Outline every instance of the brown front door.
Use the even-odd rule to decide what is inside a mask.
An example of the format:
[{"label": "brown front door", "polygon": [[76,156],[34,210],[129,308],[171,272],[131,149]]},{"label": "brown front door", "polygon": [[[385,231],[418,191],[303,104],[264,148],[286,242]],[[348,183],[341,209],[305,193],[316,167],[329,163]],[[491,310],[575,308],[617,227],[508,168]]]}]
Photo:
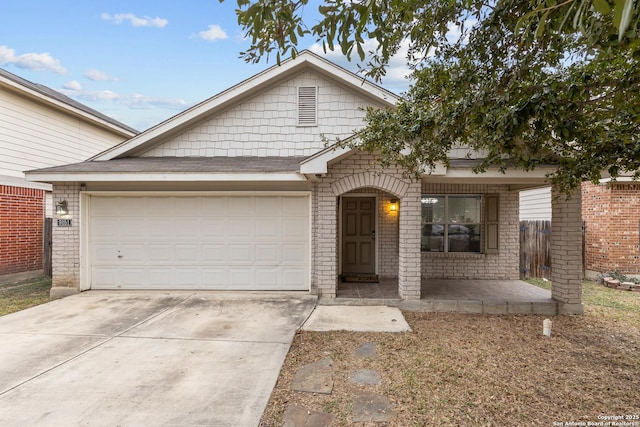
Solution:
[{"label": "brown front door", "polygon": [[376,197],[342,197],[342,274],[375,274],[376,246],[375,214],[376,210]]}]

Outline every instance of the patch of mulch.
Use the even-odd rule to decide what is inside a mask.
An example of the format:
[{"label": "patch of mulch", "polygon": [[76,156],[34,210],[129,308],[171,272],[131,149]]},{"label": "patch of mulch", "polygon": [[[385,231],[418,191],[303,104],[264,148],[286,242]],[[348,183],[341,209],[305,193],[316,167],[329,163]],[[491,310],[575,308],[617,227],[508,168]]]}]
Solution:
[{"label": "patch of mulch", "polygon": [[[352,406],[357,392],[371,392],[386,396],[394,406],[394,419],[386,423],[356,423],[361,426],[422,426],[426,425],[507,426],[535,425],[550,426],[554,423],[598,421],[598,415],[638,415],[640,406],[640,322],[617,321],[587,307],[585,315],[553,317],[552,337],[542,337],[542,316],[498,316],[445,313],[403,313],[415,332],[409,333],[298,332],[261,421],[261,426],[281,426],[284,412],[291,405],[301,406],[310,411],[327,412],[336,416],[332,426],[354,425]],[[332,358],[334,387],[331,395],[312,394],[292,391],[291,384],[296,371],[302,366],[326,358]],[[380,374],[380,384],[361,384],[350,380],[355,371],[371,368]],[[353,352],[364,343],[374,343],[378,358],[357,357]]]}]

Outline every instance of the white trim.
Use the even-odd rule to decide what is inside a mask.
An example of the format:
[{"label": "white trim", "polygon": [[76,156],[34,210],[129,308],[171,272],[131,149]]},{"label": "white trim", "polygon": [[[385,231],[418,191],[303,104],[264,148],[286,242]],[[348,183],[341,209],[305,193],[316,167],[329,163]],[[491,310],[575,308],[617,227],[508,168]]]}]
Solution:
[{"label": "white trim", "polygon": [[603,184],[614,183],[612,184],[619,183],[640,183],[640,180],[634,179],[634,177],[632,176],[618,176],[618,177],[614,179],[610,177],[601,179],[598,181]]},{"label": "white trim", "polygon": [[379,258],[380,254],[379,245],[380,244],[379,221],[380,216],[378,211],[379,207],[379,195],[375,193],[356,193],[352,194],[346,193],[339,196],[338,228],[337,230],[338,236],[338,275],[343,274],[342,267],[342,254],[343,244],[342,246],[343,232],[342,222],[343,212],[342,210],[344,205],[343,200],[344,197],[371,197],[375,198],[375,205],[374,209],[375,219],[375,230],[376,234],[375,249],[375,261],[374,274],[379,275]]},{"label": "white trim", "polygon": [[110,160],[122,156],[135,154],[147,145],[152,145],[168,135],[172,134],[198,120],[204,116],[223,109],[230,103],[237,102],[244,97],[253,95],[264,87],[270,85],[305,66],[310,66],[315,70],[328,77],[348,85],[353,89],[378,101],[393,106],[399,100],[398,96],[332,63],[309,51],[304,50],[294,59],[289,59],[258,74],[220,93],[150,129],[132,138],[93,157],[88,160]]},{"label": "white trim", "polygon": [[203,197],[214,196],[288,196],[294,197],[301,196],[308,196],[312,193],[309,191],[236,191],[180,191],[182,190],[174,191],[169,190],[165,191],[155,191],[151,190],[137,191],[124,191],[120,190],[110,191],[89,190],[81,193],[91,196],[120,197],[135,196],[135,197],[144,196],[160,196],[183,197],[190,197],[199,196]]},{"label": "white trim", "polygon": [[32,182],[24,178],[8,176],[0,176],[0,185],[10,186],[17,187],[42,190],[46,191],[51,192],[53,187],[52,184],[44,183]]},{"label": "white trim", "polygon": [[46,182],[98,182],[102,181],[107,182],[193,182],[204,181],[208,182],[217,181],[307,181],[306,176],[293,172],[269,173],[164,173],[110,173],[98,172],[64,173],[31,172],[27,174],[27,180],[31,181]]},{"label": "white trim", "polygon": [[91,200],[90,193],[82,191],[80,191],[80,201],[80,228],[79,232],[80,244],[80,291],[89,290],[92,281],[91,274],[91,269],[88,261],[91,259],[91,246],[89,240],[91,223],[89,214],[90,212]]},{"label": "white trim", "polygon": [[328,171],[328,164],[332,161],[337,161],[352,154],[357,149],[345,147],[337,147],[333,146],[319,152],[304,160],[300,164],[300,173],[305,174],[326,174]]}]

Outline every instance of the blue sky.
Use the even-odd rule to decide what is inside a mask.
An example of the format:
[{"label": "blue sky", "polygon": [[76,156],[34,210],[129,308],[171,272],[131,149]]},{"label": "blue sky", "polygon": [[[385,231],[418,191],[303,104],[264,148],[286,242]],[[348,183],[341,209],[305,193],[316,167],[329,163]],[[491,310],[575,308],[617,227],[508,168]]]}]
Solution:
[{"label": "blue sky", "polygon": [[[274,64],[270,63],[247,64],[237,56],[249,46],[237,22],[234,10],[236,6],[235,0],[228,0],[221,4],[216,0],[192,0],[185,2],[162,0],[109,1],[103,0],[70,1],[23,0],[6,2],[0,15],[0,67],[28,80],[48,86],[139,130],[144,130],[234,85]],[[403,57],[394,60],[383,84],[387,89],[397,92],[407,89]],[[326,58],[354,71],[358,69],[338,53],[330,53]],[[300,46],[322,54],[321,48],[311,39],[301,41]]]}]

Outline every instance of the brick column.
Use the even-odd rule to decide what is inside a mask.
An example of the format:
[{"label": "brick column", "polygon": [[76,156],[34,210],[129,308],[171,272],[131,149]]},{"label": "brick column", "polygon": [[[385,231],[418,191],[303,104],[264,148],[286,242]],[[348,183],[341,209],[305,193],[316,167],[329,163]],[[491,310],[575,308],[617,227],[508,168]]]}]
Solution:
[{"label": "brick column", "polygon": [[559,302],[559,314],[579,314],[583,313],[582,300],[582,281],[583,277],[582,266],[582,231],[581,194],[577,190],[568,201],[564,194],[558,194],[552,189],[552,227],[551,242],[552,276],[552,298]]},{"label": "brick column", "polygon": [[[80,186],[76,183],[60,183],[54,184],[53,195],[54,205],[61,200],[66,200],[69,214],[62,217],[54,214],[52,234],[52,288],[50,292],[51,299],[61,298],[80,292],[80,207],[79,196]],[[72,227],[58,227],[55,220],[59,218],[71,219]]]},{"label": "brick column", "polygon": [[399,295],[402,299],[411,300],[419,300],[421,296],[421,263],[420,240],[421,208],[421,186],[420,182],[411,182],[408,189],[400,201],[399,240],[399,258],[398,279]]},{"label": "brick column", "polygon": [[316,230],[315,273],[317,281],[317,292],[320,297],[329,298],[336,298],[337,268],[337,256],[338,252],[337,243],[337,198],[331,190],[329,184],[323,183],[319,185],[316,217],[317,223],[315,224]]}]

